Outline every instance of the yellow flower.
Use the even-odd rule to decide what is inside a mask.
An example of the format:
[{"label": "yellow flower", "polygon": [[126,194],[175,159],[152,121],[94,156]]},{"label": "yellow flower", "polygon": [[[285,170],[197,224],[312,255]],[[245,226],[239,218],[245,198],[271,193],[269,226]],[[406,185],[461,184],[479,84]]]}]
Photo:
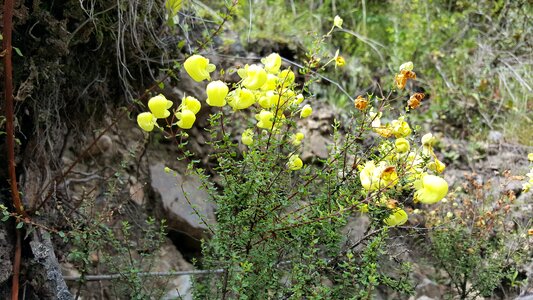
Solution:
[{"label": "yellow flower", "polygon": [[175,124],[179,127],[183,129],[190,129],[193,125],[196,119],[195,113],[192,111],[188,109],[184,109],[180,112],[176,113],[176,117],[178,118],[178,122]]},{"label": "yellow flower", "polygon": [[532,162],[533,162],[533,153],[529,153],[528,156],[527,155],[529,161]]},{"label": "yellow flower", "polygon": [[172,107],[173,103],[172,101],[167,100],[165,96],[161,94],[158,95],[153,97],[148,101],[148,106],[155,118],[160,119],[168,117],[170,113],[169,109]]},{"label": "yellow flower", "polygon": [[391,121],[392,131],[396,138],[406,137],[410,135],[412,131],[408,123],[404,121],[404,117],[403,116],[395,120]]},{"label": "yellow flower", "polygon": [[409,152],[410,148],[410,144],[409,141],[404,138],[397,138],[395,142],[395,147],[397,152],[400,153],[405,153]]},{"label": "yellow flower", "polygon": [[380,187],[391,187],[395,185],[398,181],[398,175],[396,171],[396,168],[392,166],[388,166],[381,169],[380,180],[379,179]]},{"label": "yellow flower", "polygon": [[216,70],[216,66],[210,63],[208,59],[200,55],[191,55],[184,63],[184,67],[186,71],[192,79],[198,82],[205,80],[210,80],[210,73]]},{"label": "yellow flower", "polygon": [[298,155],[291,154],[287,163],[287,167],[291,170],[293,171],[301,169],[303,167],[303,163],[301,159],[300,159]]},{"label": "yellow flower", "polygon": [[267,80],[267,74],[265,70],[261,66],[253,64],[254,65],[246,65],[244,69],[238,69],[238,75],[243,79],[242,84],[245,87],[251,90],[255,90],[260,88],[264,85]]},{"label": "yellow flower", "polygon": [[340,55],[335,58],[335,62],[336,66],[343,67],[346,63],[344,58]]},{"label": "yellow flower", "polygon": [[413,63],[410,61],[405,63],[404,63],[400,66],[399,70],[400,72],[405,71],[412,71],[414,67]]},{"label": "yellow flower", "polygon": [[271,108],[277,103],[280,96],[273,91],[268,91],[259,98],[258,102],[261,107],[266,109],[270,109]]},{"label": "yellow flower", "polygon": [[272,74],[267,74],[267,78],[265,83],[261,88],[261,90],[266,91],[271,91],[275,90],[278,82],[278,78],[276,75]]},{"label": "yellow flower", "polygon": [[254,93],[253,92],[245,88],[239,88],[229,93],[228,98],[228,104],[235,110],[245,109],[249,107],[255,103],[256,102]]},{"label": "yellow flower", "polygon": [[402,209],[397,208],[399,209],[394,210],[392,214],[387,217],[384,221],[385,224],[392,227],[402,225],[406,223],[408,219],[408,216],[406,212]]},{"label": "yellow flower", "polygon": [[369,210],[368,205],[369,204],[362,204],[357,207],[358,208],[358,212],[359,211],[362,213],[368,213]]},{"label": "yellow flower", "polygon": [[265,70],[269,73],[274,74],[278,72],[281,66],[281,62],[282,62],[280,55],[276,53],[271,53],[270,55],[260,60],[265,66]]},{"label": "yellow flower", "polygon": [[343,20],[340,16],[336,15],[334,18],[334,26],[342,29]]},{"label": "yellow flower", "polygon": [[241,140],[244,145],[250,146],[253,142],[253,139],[254,133],[252,129],[247,129],[242,133]]},{"label": "yellow flower", "polygon": [[425,95],[424,93],[414,93],[409,99],[407,103],[410,109],[416,109],[420,104],[423,99],[424,99]]},{"label": "yellow flower", "polygon": [[446,166],[446,165],[436,158],[435,158],[434,162],[430,162],[428,165],[428,169],[435,172],[439,174],[443,172],[445,170]]},{"label": "yellow flower", "polygon": [[354,104],[356,108],[362,111],[362,110],[366,109],[369,103],[367,99],[360,95],[355,99]]},{"label": "yellow flower", "polygon": [[448,192],[448,184],[443,178],[436,176],[427,174],[422,177],[421,181],[415,184],[418,188],[414,196],[415,202],[420,202],[426,204],[433,204],[440,201],[445,197]]},{"label": "yellow flower", "polygon": [[292,144],[295,146],[299,146],[304,138],[304,134],[300,132],[298,132],[292,136]]},{"label": "yellow flower", "polygon": [[311,115],[313,111],[311,106],[308,104],[302,108],[302,109],[300,113],[300,117],[302,118],[306,118],[310,116]]},{"label": "yellow flower", "polygon": [[293,83],[295,79],[295,75],[290,69],[286,69],[282,71],[281,71],[278,77],[279,78],[278,83],[282,88],[286,88],[287,87]]},{"label": "yellow flower", "polygon": [[433,146],[435,144],[436,140],[436,138],[430,133],[426,133],[421,139],[422,144],[425,146]]},{"label": "yellow flower", "polygon": [[181,109],[183,110],[187,110],[186,109],[191,111],[195,114],[197,114],[201,108],[201,104],[200,101],[195,98],[191,96],[187,96],[182,99]]},{"label": "yellow flower", "polygon": [[301,94],[297,94],[292,103],[294,105],[298,105],[302,103],[304,99],[304,96]]},{"label": "yellow flower", "polygon": [[260,113],[255,115],[255,117],[259,122],[257,123],[257,127],[270,130],[272,128],[274,120],[274,114],[271,112],[266,110],[262,110]]},{"label": "yellow flower", "polygon": [[413,67],[413,63],[412,62],[408,62],[403,64],[400,66],[400,73],[395,76],[395,82],[399,90],[404,88],[406,84],[408,79],[416,79],[416,73],[412,71]]},{"label": "yellow flower", "polygon": [[389,166],[382,162],[377,167],[373,161],[367,161],[364,166],[360,173],[360,180],[362,185],[365,190],[370,191],[376,190],[381,187],[391,187],[395,185],[398,181],[398,176],[395,167]]},{"label": "yellow flower", "polygon": [[225,105],[226,104],[226,100],[225,99],[228,94],[229,90],[228,86],[223,82],[221,81],[213,81],[208,84],[206,88],[207,97],[206,103],[211,106],[217,107],[221,107]]},{"label": "yellow flower", "polygon": [[139,126],[142,129],[147,132],[149,132],[153,130],[156,123],[156,119],[152,113],[148,112],[142,112],[144,113],[140,113],[137,117],[137,122]]}]

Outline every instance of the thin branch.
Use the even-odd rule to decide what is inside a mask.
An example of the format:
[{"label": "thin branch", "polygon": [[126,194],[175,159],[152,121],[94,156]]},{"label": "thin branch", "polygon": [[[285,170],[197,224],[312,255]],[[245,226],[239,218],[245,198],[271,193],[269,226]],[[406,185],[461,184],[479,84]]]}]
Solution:
[{"label": "thin branch", "polygon": [[[184,276],[197,275],[216,274],[220,274],[224,272],[224,269],[213,269],[211,270],[198,270],[186,271],[164,272],[141,272],[136,274],[137,276],[142,277],[171,277]],[[94,281],[111,280],[124,278],[125,274],[104,274],[100,275],[96,275],[74,276],[64,276],[64,281],[81,281],[79,280],[88,281]]]}]

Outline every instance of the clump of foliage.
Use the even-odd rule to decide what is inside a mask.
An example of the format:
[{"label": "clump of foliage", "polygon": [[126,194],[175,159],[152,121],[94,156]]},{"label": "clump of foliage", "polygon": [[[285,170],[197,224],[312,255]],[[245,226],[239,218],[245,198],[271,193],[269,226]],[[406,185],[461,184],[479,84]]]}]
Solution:
[{"label": "clump of foliage", "polygon": [[[517,205],[515,196],[512,191],[508,191],[495,198],[487,194],[490,183],[483,184],[476,180],[476,174],[472,174],[464,184],[455,191],[449,195],[449,200],[444,201],[438,208],[427,213],[427,226],[433,229],[428,236],[430,242],[427,249],[436,267],[446,272],[447,280],[454,291],[461,299],[474,299],[479,296],[487,297],[494,296],[497,289],[502,287],[502,283],[508,282],[509,288],[517,290],[521,285],[517,278],[519,266],[525,262],[530,252],[525,231],[532,223],[524,223],[513,218],[512,213],[513,206]],[[509,180],[513,178],[508,172],[505,177]]]},{"label": "clump of foliage", "polygon": [[[217,224],[208,226],[213,238],[204,242],[201,267],[221,271],[200,277],[195,282],[195,296],[202,299],[251,298],[370,298],[380,284],[403,293],[413,293],[413,286],[408,282],[408,265],[394,263],[387,255],[387,238],[390,228],[406,224],[408,217],[405,207],[411,201],[432,204],[444,198],[448,191],[448,183],[438,175],[446,168],[433,151],[435,136],[424,134],[419,147],[405,113],[387,122],[383,114],[395,113],[391,105],[402,100],[393,93],[404,93],[405,84],[416,79],[413,63],[409,62],[400,66],[388,96],[362,95],[355,99],[348,123],[342,125],[337,121],[332,124],[334,140],[327,159],[320,161],[322,167],[304,163],[299,155],[306,140],[299,127],[313,112],[314,99],[308,82],[298,83],[293,68],[283,66],[281,57],[273,52],[258,63],[236,68],[240,81],[230,85],[223,79],[233,71],[222,70],[216,75],[216,66],[203,56],[196,54],[189,57],[183,65],[188,75],[197,82],[207,81],[205,102],[214,109],[205,130],[211,133],[209,144],[214,150],[211,160],[216,162],[215,173],[222,178],[219,186],[215,186],[203,168],[193,159],[188,170],[200,176],[217,208]],[[194,154],[185,152],[186,140],[192,137],[185,131],[193,126],[203,105],[201,101],[187,94],[177,106],[160,93],[148,101],[148,111],[140,113],[137,118],[138,125],[147,132],[160,129],[166,137],[175,138],[184,156],[194,158]],[[367,212],[372,221],[368,233],[360,241],[346,241],[341,232],[349,216]],[[322,64],[312,53],[299,72],[312,80],[313,74],[329,65],[344,66],[344,59],[337,54]],[[412,94],[410,100],[402,105],[408,110],[417,109],[424,94]],[[337,17],[329,33],[319,40],[317,47],[337,28],[342,27],[342,19]],[[394,264],[395,273],[384,272],[384,264]],[[371,145],[362,145],[361,140],[372,140]]]}]

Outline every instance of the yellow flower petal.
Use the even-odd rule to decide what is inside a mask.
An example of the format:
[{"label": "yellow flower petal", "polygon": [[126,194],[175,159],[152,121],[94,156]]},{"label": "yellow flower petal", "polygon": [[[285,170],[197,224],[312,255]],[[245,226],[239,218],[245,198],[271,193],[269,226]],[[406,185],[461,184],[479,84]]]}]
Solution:
[{"label": "yellow flower petal", "polygon": [[405,63],[404,63],[400,66],[399,70],[400,72],[405,71],[412,71],[414,67],[413,63],[410,61]]},{"label": "yellow flower petal", "polygon": [[189,110],[196,114],[200,111],[201,107],[201,104],[199,100],[191,96],[186,96],[182,101],[182,105],[181,103],[182,109],[183,110]]},{"label": "yellow flower petal", "polygon": [[299,156],[297,155],[292,154],[289,158],[287,165],[288,168],[293,171],[301,169],[303,167],[303,163]]},{"label": "yellow flower petal", "polygon": [[420,188],[415,193],[414,197],[416,201],[426,204],[433,204],[441,200],[445,197],[448,192],[448,183],[442,178],[437,176],[431,175],[425,175],[421,180],[421,184]]},{"label": "yellow flower petal", "polygon": [[336,15],[334,18],[334,26],[340,28],[342,28],[343,20],[340,16]]},{"label": "yellow flower petal", "polygon": [[311,115],[313,111],[311,106],[308,104],[302,108],[302,109],[300,113],[300,117],[302,118],[306,118],[310,116]]},{"label": "yellow flower petal", "polygon": [[267,80],[267,74],[265,70],[261,66],[253,64],[254,65],[246,65],[244,69],[246,72],[238,72],[239,76],[243,79],[242,85],[247,88],[251,90],[255,90],[260,88],[264,85]]},{"label": "yellow flower petal", "polygon": [[225,105],[226,103],[225,97],[228,95],[229,89],[225,82],[219,81],[213,81],[208,84],[206,88],[207,97],[206,103],[211,106],[216,107],[221,107]]},{"label": "yellow flower petal", "polygon": [[245,145],[249,146],[253,144],[253,139],[254,133],[252,129],[247,129],[242,133],[241,140],[244,145]]},{"label": "yellow flower petal", "polygon": [[167,100],[165,96],[161,94],[158,95],[153,97],[148,101],[148,106],[153,115],[157,118],[160,119],[168,117],[170,115],[170,111],[168,109],[173,105],[172,101]]},{"label": "yellow flower petal", "polygon": [[410,148],[410,144],[409,141],[404,138],[398,138],[397,140],[396,138],[395,145],[396,151],[399,153],[404,153],[409,152]]},{"label": "yellow flower petal", "polygon": [[402,225],[406,223],[408,219],[408,215],[407,214],[403,209],[396,209],[392,214],[387,217],[384,221],[385,224],[392,227]]},{"label": "yellow flower petal", "polygon": [[259,122],[257,123],[257,127],[270,130],[273,126],[274,118],[274,114],[271,112],[266,110],[262,110],[260,113],[255,115],[255,117]]},{"label": "yellow flower petal", "polygon": [[155,125],[156,119],[150,112],[142,112],[144,113],[140,113],[137,117],[137,123],[144,131],[149,132],[153,130]]},{"label": "yellow flower petal", "polygon": [[280,68],[282,60],[281,59],[280,55],[276,53],[273,53],[268,56],[262,59],[261,61],[265,66],[265,70],[269,73],[274,74],[278,72]]},{"label": "yellow flower petal", "polygon": [[176,114],[180,120],[177,122],[177,126],[183,129],[190,129],[193,125],[196,119],[195,113],[192,111],[188,109],[183,109],[180,113]]},{"label": "yellow flower petal", "polygon": [[245,109],[249,107],[255,103],[256,101],[255,94],[254,96],[253,92],[245,88],[239,88],[229,93],[228,98],[228,104],[235,110]]},{"label": "yellow flower petal", "polygon": [[210,80],[210,72],[212,72],[217,68],[213,64],[209,64],[209,60],[201,55],[191,55],[184,63],[184,67],[186,71],[192,79],[198,82],[205,80]]}]

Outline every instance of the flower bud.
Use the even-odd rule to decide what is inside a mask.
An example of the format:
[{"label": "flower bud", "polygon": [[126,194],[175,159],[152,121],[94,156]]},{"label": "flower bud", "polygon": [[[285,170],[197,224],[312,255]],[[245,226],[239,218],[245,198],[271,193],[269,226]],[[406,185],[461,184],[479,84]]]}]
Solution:
[{"label": "flower bud", "polygon": [[245,145],[249,146],[253,144],[253,139],[254,133],[252,129],[247,129],[242,133],[241,140],[244,145]]},{"label": "flower bud", "polygon": [[336,15],[334,18],[334,26],[342,29],[343,20],[340,16]]},{"label": "flower bud", "polygon": [[311,106],[308,104],[302,108],[302,109],[300,113],[300,117],[302,118],[306,118],[310,116],[311,115],[313,111]]},{"label": "flower bud", "polygon": [[292,144],[295,146],[299,146],[304,138],[304,134],[300,132],[299,132],[295,134],[294,134],[292,138]]},{"label": "flower bud", "polygon": [[303,167],[303,163],[299,156],[297,155],[292,154],[289,158],[287,165],[288,168],[293,171],[301,169]]},{"label": "flower bud", "polygon": [[409,151],[410,149],[410,145],[409,141],[404,138],[398,138],[397,140],[396,138],[395,145],[396,151],[399,153],[405,153]]}]

